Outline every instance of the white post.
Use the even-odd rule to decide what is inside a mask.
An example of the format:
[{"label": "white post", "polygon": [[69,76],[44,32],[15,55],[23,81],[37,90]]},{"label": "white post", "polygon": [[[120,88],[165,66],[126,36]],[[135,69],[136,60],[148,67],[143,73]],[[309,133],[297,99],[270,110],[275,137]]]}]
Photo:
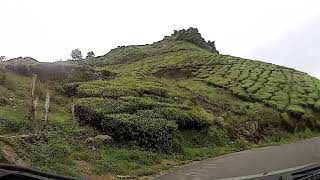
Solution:
[{"label": "white post", "polygon": [[36,86],[37,75],[35,74],[33,74],[33,77],[31,87],[31,102],[30,106],[29,119],[31,120],[35,120],[36,110],[35,104],[36,99],[34,95],[35,86]]},{"label": "white post", "polygon": [[71,108],[72,118],[73,122],[75,119],[75,106],[73,98],[72,100]]}]

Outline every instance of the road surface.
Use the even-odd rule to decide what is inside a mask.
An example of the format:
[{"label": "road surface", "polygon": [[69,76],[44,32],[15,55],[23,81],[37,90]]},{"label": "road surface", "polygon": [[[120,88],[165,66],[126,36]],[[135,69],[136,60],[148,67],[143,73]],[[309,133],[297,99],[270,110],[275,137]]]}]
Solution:
[{"label": "road surface", "polygon": [[296,167],[317,162],[320,162],[320,137],[318,137],[291,144],[276,146],[265,147],[226,155],[194,163],[176,170],[173,173],[159,177],[158,180],[202,180],[215,179],[228,178],[240,176],[245,176],[259,174],[274,171]]}]

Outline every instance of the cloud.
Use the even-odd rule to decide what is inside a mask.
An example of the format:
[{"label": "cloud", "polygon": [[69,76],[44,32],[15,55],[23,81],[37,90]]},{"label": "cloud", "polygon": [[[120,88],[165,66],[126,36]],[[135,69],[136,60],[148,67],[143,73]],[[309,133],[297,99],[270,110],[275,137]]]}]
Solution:
[{"label": "cloud", "polygon": [[301,26],[292,29],[286,33],[280,38],[278,40],[274,40],[268,44],[264,46],[257,48],[253,50],[253,56],[259,59],[263,59],[269,62],[286,66],[292,67],[298,70],[306,72],[320,79],[320,50],[319,52],[320,44],[320,18],[316,18]]}]

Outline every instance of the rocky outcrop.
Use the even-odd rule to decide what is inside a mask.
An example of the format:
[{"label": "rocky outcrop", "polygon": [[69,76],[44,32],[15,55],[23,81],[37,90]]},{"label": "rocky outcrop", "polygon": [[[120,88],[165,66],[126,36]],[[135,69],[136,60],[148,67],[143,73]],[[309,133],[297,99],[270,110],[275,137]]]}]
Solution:
[{"label": "rocky outcrop", "polygon": [[220,52],[216,50],[215,43],[214,41],[208,41],[208,42],[202,37],[197,28],[190,27],[189,29],[185,30],[186,29],[180,30],[175,30],[173,34],[170,36],[165,37],[165,39],[176,40],[180,41],[184,41],[192,43],[200,47],[208,50],[214,53],[218,53]]}]

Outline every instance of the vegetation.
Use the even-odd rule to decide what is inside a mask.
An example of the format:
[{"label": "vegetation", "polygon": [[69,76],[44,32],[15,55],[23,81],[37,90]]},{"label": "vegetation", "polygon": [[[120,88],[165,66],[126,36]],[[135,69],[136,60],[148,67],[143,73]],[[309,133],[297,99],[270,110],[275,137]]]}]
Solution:
[{"label": "vegetation", "polygon": [[6,57],[4,56],[0,56],[0,62],[6,60]]},{"label": "vegetation", "polygon": [[82,57],[82,52],[77,48],[73,50],[72,49],[70,56],[71,54],[71,58],[74,60],[81,60],[83,56]]},{"label": "vegetation", "polygon": [[87,53],[86,59],[91,59],[95,57],[95,55],[93,51],[91,51]]},{"label": "vegetation", "polygon": [[[152,44],[141,46],[122,46],[112,50],[104,56],[93,57],[88,61],[74,61],[50,63],[8,61],[2,63],[6,70],[0,69],[0,142],[9,146],[29,166],[68,175],[121,175],[140,176],[153,174],[170,167],[206,158],[259,146],[310,137],[318,134],[320,115],[320,81],[302,72],[272,64],[219,54],[212,41],[206,42],[195,28],[186,30],[177,31],[172,35]],[[45,112],[39,107],[35,122],[26,120],[30,99],[30,77],[33,73],[39,76],[36,89],[40,107],[44,104],[46,90],[50,90],[51,100],[48,126],[44,126],[42,120]],[[105,135],[113,141],[94,140]],[[74,107],[74,117],[70,110],[70,106]],[[31,136],[20,138],[16,138],[24,134]],[[4,158],[0,156],[0,162]]]},{"label": "vegetation", "polygon": [[4,68],[0,66],[0,85],[3,85],[5,81],[6,77],[5,69]]}]

